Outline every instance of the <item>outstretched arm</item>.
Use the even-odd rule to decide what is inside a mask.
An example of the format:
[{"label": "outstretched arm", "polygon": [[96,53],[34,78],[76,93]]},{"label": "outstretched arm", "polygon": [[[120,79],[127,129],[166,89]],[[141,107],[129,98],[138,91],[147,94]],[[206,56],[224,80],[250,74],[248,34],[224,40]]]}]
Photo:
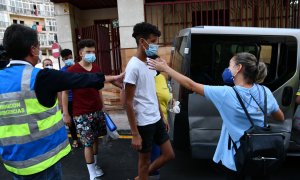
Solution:
[{"label": "outstretched arm", "polygon": [[170,76],[176,81],[186,88],[203,96],[204,94],[204,85],[195,82],[189,78],[177,72],[168,66],[165,60],[159,58],[155,60],[150,60],[148,64],[151,68],[156,70],[165,72]]}]

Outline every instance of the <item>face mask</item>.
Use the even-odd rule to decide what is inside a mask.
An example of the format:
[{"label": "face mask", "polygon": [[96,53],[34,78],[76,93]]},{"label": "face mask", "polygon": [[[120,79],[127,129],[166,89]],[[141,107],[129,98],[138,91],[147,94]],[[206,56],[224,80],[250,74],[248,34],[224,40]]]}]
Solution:
[{"label": "face mask", "polygon": [[225,68],[225,69],[222,74],[222,76],[224,83],[229,84],[234,84],[234,77],[231,72],[229,68]]},{"label": "face mask", "polygon": [[48,69],[53,69],[53,66],[49,65],[44,67]]},{"label": "face mask", "polygon": [[91,63],[95,62],[96,58],[95,54],[91,53],[89,54],[85,54],[84,59],[86,62]]},{"label": "face mask", "polygon": [[148,49],[145,50],[145,52],[148,58],[149,57],[157,56],[157,52],[158,52],[159,45],[155,44],[148,44],[146,40],[145,41],[148,45]]},{"label": "face mask", "polygon": [[43,58],[42,51],[39,51],[39,54],[38,59],[39,57],[38,62],[39,64]]},{"label": "face mask", "polygon": [[75,64],[74,61],[74,59],[69,59],[65,60],[65,65],[67,66],[71,66]]}]

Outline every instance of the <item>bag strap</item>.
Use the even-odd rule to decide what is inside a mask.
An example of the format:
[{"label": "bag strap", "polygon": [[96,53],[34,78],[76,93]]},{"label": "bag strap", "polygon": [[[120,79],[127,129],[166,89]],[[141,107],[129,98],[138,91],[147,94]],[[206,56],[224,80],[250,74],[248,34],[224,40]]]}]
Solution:
[{"label": "bag strap", "polygon": [[240,103],[248,119],[251,124],[252,128],[254,125],[254,123],[247,110],[238,92],[235,88],[236,87],[232,87],[235,92]]},{"label": "bag strap", "polygon": [[[235,88],[236,87],[232,87],[235,92],[240,103],[247,117],[250,122],[252,127],[254,126],[254,123],[249,114],[240,96],[238,92]],[[231,141],[233,144],[233,146],[236,152],[237,152],[237,148],[236,144],[231,137],[229,133],[228,146],[228,150],[232,149],[231,148]]]},{"label": "bag strap", "polygon": [[267,96],[265,88],[262,86],[264,93],[264,110],[260,107],[258,102],[256,100],[252,95],[250,92],[250,94],[256,103],[263,112],[264,114],[264,127],[267,127],[267,122],[266,124],[267,118]]}]

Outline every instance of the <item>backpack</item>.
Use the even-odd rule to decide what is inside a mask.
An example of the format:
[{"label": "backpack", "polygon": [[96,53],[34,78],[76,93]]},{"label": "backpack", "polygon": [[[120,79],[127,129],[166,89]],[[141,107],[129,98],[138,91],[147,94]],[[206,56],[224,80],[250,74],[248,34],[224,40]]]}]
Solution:
[{"label": "backpack", "polygon": [[233,143],[233,147],[236,153],[234,156],[234,159],[238,174],[239,173],[245,175],[255,176],[256,175],[267,175],[279,168],[279,167],[285,159],[285,152],[284,141],[285,137],[282,132],[277,132],[273,131],[271,127],[266,124],[267,116],[267,96],[265,90],[263,86],[264,94],[264,110],[260,107],[258,103],[252,95],[252,97],[264,114],[264,127],[262,127],[255,125],[246,108],[237,90],[233,87],[239,101],[246,114],[247,118],[251,124],[251,127],[245,131],[243,136],[239,139],[240,143],[240,147],[238,149],[236,144],[229,135],[228,148],[229,150],[231,147],[231,142]]}]

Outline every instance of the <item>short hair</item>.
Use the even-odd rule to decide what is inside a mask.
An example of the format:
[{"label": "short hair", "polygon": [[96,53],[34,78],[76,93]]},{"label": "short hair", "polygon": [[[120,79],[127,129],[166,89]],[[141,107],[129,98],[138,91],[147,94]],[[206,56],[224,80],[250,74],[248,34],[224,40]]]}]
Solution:
[{"label": "short hair", "polygon": [[69,49],[63,49],[60,54],[61,54],[61,57],[64,58],[70,55],[72,55],[72,51]]},{"label": "short hair", "polygon": [[140,38],[148,39],[151,34],[156,35],[154,36],[160,37],[161,33],[158,29],[157,26],[155,26],[151,24],[145,22],[141,22],[141,23],[136,24],[133,29],[133,31],[132,38],[133,36],[136,40],[137,45]]},{"label": "short hair", "polygon": [[44,66],[44,62],[47,61],[49,61],[53,64],[52,60],[48,58],[44,59],[42,62],[43,67]]},{"label": "short hair", "polygon": [[38,41],[38,36],[36,31],[30,28],[23,25],[18,24],[14,24],[10,26],[5,30],[5,31],[3,39],[3,45],[10,58],[15,59],[23,59],[30,54],[31,48],[33,46],[38,46],[39,42]]},{"label": "short hair", "polygon": [[86,47],[90,47],[88,48],[92,47],[96,47],[96,43],[95,40],[91,39],[85,39],[81,40],[78,44],[78,47],[79,51],[85,48]]}]

